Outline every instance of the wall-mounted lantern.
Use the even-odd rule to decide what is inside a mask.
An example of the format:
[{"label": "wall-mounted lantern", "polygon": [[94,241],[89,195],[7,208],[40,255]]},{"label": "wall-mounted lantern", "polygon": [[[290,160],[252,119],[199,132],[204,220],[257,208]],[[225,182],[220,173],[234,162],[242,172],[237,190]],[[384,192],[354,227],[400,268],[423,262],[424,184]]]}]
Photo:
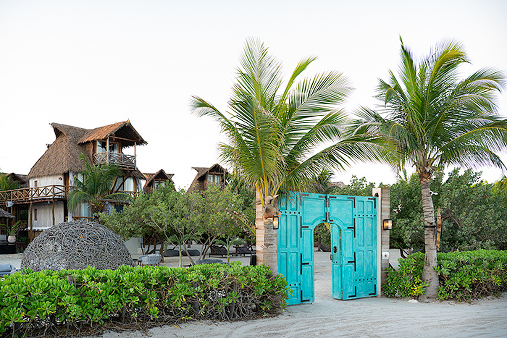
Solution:
[{"label": "wall-mounted lantern", "polygon": [[383,230],[392,230],[392,219],[384,219],[383,222]]},{"label": "wall-mounted lantern", "polygon": [[274,217],[273,215],[273,229],[278,229],[279,227],[279,216],[275,215]]}]

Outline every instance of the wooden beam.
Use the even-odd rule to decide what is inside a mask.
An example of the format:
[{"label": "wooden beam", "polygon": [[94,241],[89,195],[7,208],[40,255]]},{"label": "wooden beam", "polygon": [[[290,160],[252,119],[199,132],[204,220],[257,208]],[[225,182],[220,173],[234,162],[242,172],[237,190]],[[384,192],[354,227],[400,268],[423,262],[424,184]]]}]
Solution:
[{"label": "wooden beam", "polygon": [[29,212],[29,229],[30,227],[29,236],[31,242],[33,239],[33,224],[32,215],[33,209],[32,205],[33,205],[32,201],[30,201]]},{"label": "wooden beam", "polygon": [[106,141],[106,163],[109,163],[109,136]]},{"label": "wooden beam", "polygon": [[53,197],[52,204],[52,224],[54,227],[55,223],[55,201]]}]

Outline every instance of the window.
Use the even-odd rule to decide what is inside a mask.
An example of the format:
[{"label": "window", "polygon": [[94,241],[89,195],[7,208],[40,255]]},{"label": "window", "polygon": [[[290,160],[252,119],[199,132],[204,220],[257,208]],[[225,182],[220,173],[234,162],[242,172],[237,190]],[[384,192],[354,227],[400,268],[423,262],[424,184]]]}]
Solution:
[{"label": "window", "polygon": [[37,209],[34,209],[34,219],[36,222],[37,218]]},{"label": "window", "polygon": [[116,191],[121,191],[125,190],[124,183],[124,178],[121,176],[120,176],[116,179],[116,183],[113,190]]},{"label": "window", "polygon": [[34,182],[34,187],[38,187],[38,182],[36,179]]},{"label": "window", "polygon": [[135,191],[134,188],[134,178],[132,177],[130,177],[125,180],[124,189],[126,191]]},{"label": "window", "polygon": [[80,207],[80,216],[83,217],[90,217],[90,212],[88,203],[81,203],[79,209]]},{"label": "window", "polygon": [[[107,142],[105,141],[97,141],[97,153],[102,153],[106,152]],[[119,148],[119,144],[118,143],[110,142],[109,145],[109,152],[112,153],[117,153]]]},{"label": "window", "polygon": [[213,174],[209,174],[208,177],[208,182],[217,183],[217,184],[220,183],[220,175]]},{"label": "window", "polygon": [[155,189],[159,187],[160,186],[165,186],[165,181],[160,181],[156,180],[155,182],[154,180],[154,187]]}]

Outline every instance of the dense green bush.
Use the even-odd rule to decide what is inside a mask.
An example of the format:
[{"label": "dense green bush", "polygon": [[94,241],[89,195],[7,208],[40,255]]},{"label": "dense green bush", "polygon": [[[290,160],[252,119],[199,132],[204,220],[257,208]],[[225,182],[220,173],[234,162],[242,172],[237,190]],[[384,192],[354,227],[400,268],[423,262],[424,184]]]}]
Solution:
[{"label": "dense green bush", "polygon": [[424,253],[417,253],[412,255],[411,255],[404,259],[402,258],[399,259],[399,266],[398,270],[391,268],[387,268],[387,277],[386,282],[382,287],[383,293],[388,297],[417,297],[424,293],[427,283],[423,282],[421,278],[424,264]]},{"label": "dense green bush", "polygon": [[457,252],[442,254],[438,254],[438,260],[439,264],[436,270],[439,276],[440,283],[438,299],[442,300],[449,299],[454,299],[460,301],[478,298],[497,294],[507,290],[507,251],[485,250],[476,250],[478,251],[461,252]]},{"label": "dense green bush", "polygon": [[18,334],[32,333],[38,330],[53,332],[64,329],[77,330],[89,325],[94,326],[110,322],[177,322],[194,319],[237,320],[278,314],[286,307],[286,282],[282,276],[270,277],[270,269],[265,266],[241,266],[237,262],[230,265],[196,265],[187,269],[162,267],[135,267],[123,266],[116,270],[97,270],[92,267],[81,270],[48,271],[16,273],[0,283],[0,333],[13,330]]},{"label": "dense green bush", "polygon": [[[442,253],[438,253],[438,265],[436,269],[440,282],[438,300],[452,299],[459,301],[469,300],[492,295],[507,291],[507,251],[485,250],[475,250],[477,251]],[[424,253],[418,253],[399,259],[399,269],[395,271],[392,267],[387,270],[387,280],[383,287],[384,294],[388,297],[415,297],[423,294],[426,286],[421,280],[424,258]]]}]

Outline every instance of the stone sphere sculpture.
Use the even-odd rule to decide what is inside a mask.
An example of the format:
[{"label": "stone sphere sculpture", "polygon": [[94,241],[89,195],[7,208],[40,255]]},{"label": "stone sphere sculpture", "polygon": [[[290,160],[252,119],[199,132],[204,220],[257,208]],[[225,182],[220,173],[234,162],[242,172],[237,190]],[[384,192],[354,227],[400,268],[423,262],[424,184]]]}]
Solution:
[{"label": "stone sphere sculpture", "polygon": [[83,269],[90,265],[100,269],[116,269],[123,265],[134,265],[130,254],[123,241],[119,236],[99,223],[88,220],[70,222],[64,222],[45,230],[29,244],[25,250],[21,264],[21,268],[29,268],[35,271],[48,270],[79,269]]}]

